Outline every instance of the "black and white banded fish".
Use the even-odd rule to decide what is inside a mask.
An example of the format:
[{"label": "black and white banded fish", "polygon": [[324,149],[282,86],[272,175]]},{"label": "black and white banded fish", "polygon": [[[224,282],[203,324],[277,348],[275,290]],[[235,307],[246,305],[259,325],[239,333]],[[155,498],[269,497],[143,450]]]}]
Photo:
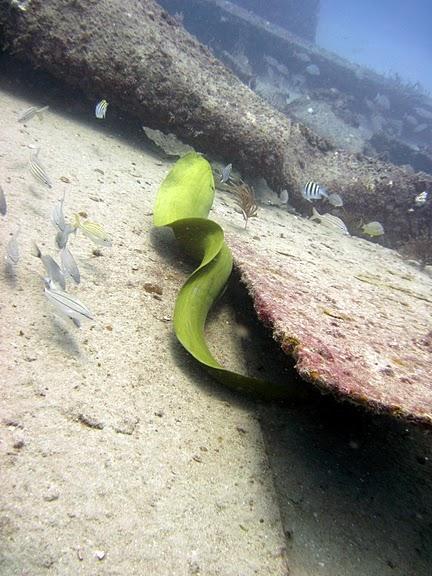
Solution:
[{"label": "black and white banded fish", "polygon": [[17,265],[19,261],[20,256],[18,243],[17,239],[20,232],[20,227],[10,239],[7,245],[6,252],[6,256],[5,258],[8,264]]},{"label": "black and white banded fish", "polygon": [[325,188],[321,186],[317,183],[313,181],[308,181],[305,185],[303,189],[302,194],[305,199],[309,201],[318,200],[324,197],[327,198],[328,194]]},{"label": "black and white banded fish", "polygon": [[60,256],[62,264],[63,272],[71,277],[76,284],[80,284],[80,273],[76,262],[66,245],[60,252]]},{"label": "black and white banded fish", "polygon": [[42,165],[38,157],[39,149],[31,151],[30,164],[30,170],[34,178],[44,185],[48,187],[48,188],[52,188],[52,182]]},{"label": "black and white banded fish", "polygon": [[51,256],[47,255],[43,255],[37,244],[33,242],[33,248],[32,252],[34,256],[38,257],[40,259],[53,286],[57,286],[64,290],[66,286],[64,274],[59,266]]},{"label": "black and white banded fish", "polygon": [[59,314],[69,318],[79,327],[81,319],[88,319],[93,320],[93,316],[87,307],[77,299],[63,291],[56,289],[50,281],[44,278],[45,284],[44,291],[46,296],[49,301],[56,309]]},{"label": "black and white banded fish", "polygon": [[42,120],[43,116],[43,113],[49,109],[49,106],[45,106],[40,108],[37,108],[33,106],[32,106],[27,109],[21,112],[18,116],[17,121],[20,123],[24,123],[30,120],[36,116],[38,116],[39,120]]},{"label": "black and white banded fish", "polygon": [[95,112],[96,118],[100,119],[104,119],[106,116],[107,109],[108,105],[108,102],[104,99],[103,99],[97,103],[95,108]]},{"label": "black and white banded fish", "polygon": [[221,183],[227,183],[230,179],[232,168],[232,163],[230,163],[224,167],[221,172]]},{"label": "black and white banded fish", "polygon": [[0,184],[0,212],[3,216],[6,215],[7,211],[7,206],[6,197],[3,189]]}]

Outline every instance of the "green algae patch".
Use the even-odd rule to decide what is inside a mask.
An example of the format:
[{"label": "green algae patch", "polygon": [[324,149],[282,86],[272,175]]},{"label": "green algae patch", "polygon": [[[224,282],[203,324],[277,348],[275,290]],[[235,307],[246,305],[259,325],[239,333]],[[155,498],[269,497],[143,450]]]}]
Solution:
[{"label": "green algae patch", "polygon": [[206,320],[209,310],[222,292],[231,274],[233,262],[231,252],[224,239],[224,233],[219,224],[207,218],[214,199],[215,188],[211,166],[205,158],[192,151],[178,160],[162,183],[156,198],[153,221],[156,227],[168,226],[172,229],[176,238],[186,253],[201,262],[182,287],[176,299],[173,320],[175,334],[182,345],[215,379],[232,389],[257,395],[268,398],[281,398],[289,396],[289,387],[271,383],[239,374],[226,369],[219,363],[208,348],[204,333]]}]

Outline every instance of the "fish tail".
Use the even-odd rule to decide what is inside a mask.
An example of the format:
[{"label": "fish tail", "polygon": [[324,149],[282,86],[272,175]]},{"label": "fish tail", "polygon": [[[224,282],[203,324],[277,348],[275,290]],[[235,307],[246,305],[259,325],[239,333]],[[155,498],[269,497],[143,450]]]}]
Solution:
[{"label": "fish tail", "polygon": [[32,255],[38,258],[42,258],[42,252],[34,240],[32,244],[32,249],[31,251]]},{"label": "fish tail", "polygon": [[77,213],[75,213],[73,217],[72,226],[74,230],[72,230],[76,233],[77,228],[79,228],[81,227],[81,223],[79,214]]}]

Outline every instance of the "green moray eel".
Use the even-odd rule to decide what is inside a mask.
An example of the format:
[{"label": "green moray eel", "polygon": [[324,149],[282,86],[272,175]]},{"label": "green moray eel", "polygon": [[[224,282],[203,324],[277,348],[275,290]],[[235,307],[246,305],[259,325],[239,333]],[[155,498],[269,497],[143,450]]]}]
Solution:
[{"label": "green moray eel", "polygon": [[178,160],[162,183],[157,196],[154,211],[154,225],[158,227],[169,226],[186,253],[201,263],[189,277],[181,289],[176,300],[173,319],[175,334],[186,350],[220,382],[235,390],[252,393],[267,398],[281,398],[289,395],[289,387],[275,384],[244,376],[228,370],[219,364],[208,348],[204,333],[206,318],[211,307],[223,290],[231,274],[233,263],[231,252],[224,240],[223,229],[215,222],[207,218],[214,199],[215,188],[211,166],[205,158],[192,151]]}]

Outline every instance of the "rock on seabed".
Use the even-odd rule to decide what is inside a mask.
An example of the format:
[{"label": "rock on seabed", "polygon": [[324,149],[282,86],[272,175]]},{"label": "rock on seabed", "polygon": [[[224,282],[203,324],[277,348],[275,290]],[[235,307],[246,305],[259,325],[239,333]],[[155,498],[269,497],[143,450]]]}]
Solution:
[{"label": "rock on seabed", "polygon": [[[235,233],[227,235],[227,239],[242,279],[252,297],[259,319],[270,328],[285,352],[294,357],[298,373],[308,381],[338,396],[366,406],[377,412],[384,412],[432,426],[432,294],[430,277],[406,264],[397,253],[357,237],[347,237],[324,229],[321,225],[283,213],[283,238],[275,237],[271,240],[266,232],[265,212],[260,211],[261,220],[253,219],[249,240]],[[252,235],[253,225],[253,235],[262,230],[262,242],[257,242]]]}]

